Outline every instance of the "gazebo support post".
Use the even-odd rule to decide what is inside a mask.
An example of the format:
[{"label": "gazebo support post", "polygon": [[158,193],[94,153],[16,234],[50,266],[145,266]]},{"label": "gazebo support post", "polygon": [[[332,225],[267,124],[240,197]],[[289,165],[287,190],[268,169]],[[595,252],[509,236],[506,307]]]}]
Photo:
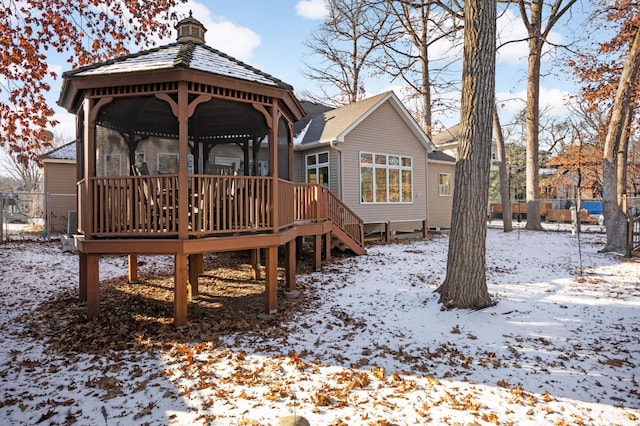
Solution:
[{"label": "gazebo support post", "polygon": [[134,283],[138,282],[138,272],[137,255],[129,254],[128,257],[128,283]]},{"label": "gazebo support post", "polygon": [[319,271],[321,268],[322,245],[322,234],[318,234],[313,236],[314,241],[313,246],[314,244],[313,252],[314,250],[313,257],[313,263],[312,268],[313,266],[314,271]]},{"label": "gazebo support post", "polygon": [[189,279],[190,291],[188,296],[191,298],[198,297],[199,293],[198,282],[201,269],[201,264],[202,254],[189,254],[188,257]]},{"label": "gazebo support post", "polygon": [[88,314],[89,319],[96,318],[99,314],[99,256],[94,254],[86,255],[86,291]]},{"label": "gazebo support post", "polygon": [[252,280],[256,281],[261,279],[260,266],[261,268],[260,261],[261,263],[260,249],[251,249],[251,276]]},{"label": "gazebo support post", "polygon": [[82,301],[87,301],[87,254],[79,252],[78,256],[79,268],[79,299]]},{"label": "gazebo support post", "polygon": [[286,243],[286,264],[285,269],[286,277],[286,281],[289,291],[293,291],[296,290],[296,238]]},{"label": "gazebo support post", "polygon": [[183,253],[177,253],[175,257],[174,288],[174,326],[178,328],[187,326],[187,323],[188,284],[187,261],[187,255]]},{"label": "gazebo support post", "polygon": [[329,262],[331,259],[331,232],[327,232],[324,236],[325,247],[325,262]]},{"label": "gazebo support post", "polygon": [[278,282],[277,278],[278,256],[278,246],[270,247],[265,249],[266,253],[266,272],[265,305],[265,314],[272,314],[277,313],[277,286]]}]

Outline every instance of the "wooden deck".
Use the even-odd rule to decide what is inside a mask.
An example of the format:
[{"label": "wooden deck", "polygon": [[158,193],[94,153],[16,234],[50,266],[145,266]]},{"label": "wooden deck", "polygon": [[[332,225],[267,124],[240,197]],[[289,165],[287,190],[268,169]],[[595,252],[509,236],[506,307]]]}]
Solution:
[{"label": "wooden deck", "polygon": [[100,177],[81,182],[78,193],[81,207],[91,200],[91,208],[79,216],[79,227],[85,233],[78,243],[80,255],[80,298],[87,301],[90,318],[99,314],[99,256],[105,254],[129,254],[129,278],[134,282],[137,278],[136,256],[141,255],[175,255],[175,325],[186,326],[187,299],[198,294],[198,266],[204,253],[243,250],[252,250],[254,271],[258,271],[259,253],[264,251],[266,272],[265,312],[272,313],[277,307],[277,261],[278,246],[287,247],[286,280],[290,290],[295,289],[295,243],[297,237],[313,236],[314,255],[313,262],[315,269],[319,269],[322,257],[330,258],[331,238],[336,237],[356,254],[365,254],[363,224],[359,217],[323,185],[295,183],[279,179],[275,198],[271,177],[190,175],[186,192],[180,193],[177,175]]}]

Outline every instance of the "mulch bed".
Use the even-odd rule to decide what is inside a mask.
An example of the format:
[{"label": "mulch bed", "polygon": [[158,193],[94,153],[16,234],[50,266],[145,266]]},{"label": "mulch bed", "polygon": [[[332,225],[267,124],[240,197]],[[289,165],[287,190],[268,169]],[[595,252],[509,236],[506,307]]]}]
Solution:
[{"label": "mulch bed", "polygon": [[[180,329],[173,327],[173,275],[155,276],[140,276],[140,283],[128,283],[126,277],[109,280],[100,284],[100,316],[91,320],[87,319],[87,305],[78,299],[77,290],[69,290],[59,293],[54,299],[44,302],[29,320],[25,333],[32,337],[45,340],[54,348],[65,353],[73,352],[102,354],[106,352],[132,349],[144,351],[149,350],[166,349],[178,343],[201,342],[218,342],[222,334],[258,332],[277,337],[280,324],[298,312],[305,309],[316,300],[314,285],[297,283],[301,295],[296,298],[286,298],[286,286],[283,279],[279,279],[278,300],[278,313],[263,317],[265,280],[251,280],[250,267],[250,258],[247,252],[205,254],[205,271],[199,278],[200,297],[190,301],[188,307],[188,326]],[[298,274],[311,272],[310,256],[306,255],[298,263]],[[279,269],[279,277],[284,277],[284,271]]]}]

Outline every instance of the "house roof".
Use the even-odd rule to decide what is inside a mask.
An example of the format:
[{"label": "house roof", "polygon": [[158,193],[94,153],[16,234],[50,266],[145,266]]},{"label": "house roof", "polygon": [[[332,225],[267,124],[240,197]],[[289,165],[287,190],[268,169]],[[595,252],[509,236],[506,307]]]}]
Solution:
[{"label": "house roof", "polygon": [[428,137],[409,113],[393,91],[389,91],[339,108],[332,109],[304,118],[299,122],[294,130],[298,149],[307,149],[319,144],[335,142],[343,142],[346,135],[385,102],[390,102],[399,115],[410,129],[429,151],[434,148]]},{"label": "house roof", "polygon": [[76,148],[75,141],[71,141],[44,154],[43,159],[44,161],[51,160],[69,160],[76,161]]},{"label": "house roof", "polygon": [[449,128],[445,129],[436,135],[432,136],[433,143],[437,146],[443,145],[451,143],[455,143],[457,144],[461,135],[461,127],[459,123]]},{"label": "house roof", "polygon": [[428,160],[444,162],[448,162],[455,163],[456,161],[457,160],[453,157],[443,152],[439,151],[433,151],[428,153]]},{"label": "house roof", "polygon": [[249,65],[217,50],[208,46],[189,41],[187,42],[177,42],[163,46],[75,69],[63,73],[63,79],[125,73],[174,69],[186,69],[197,70],[219,75],[276,87],[288,90],[294,90],[291,86],[276,78]]}]

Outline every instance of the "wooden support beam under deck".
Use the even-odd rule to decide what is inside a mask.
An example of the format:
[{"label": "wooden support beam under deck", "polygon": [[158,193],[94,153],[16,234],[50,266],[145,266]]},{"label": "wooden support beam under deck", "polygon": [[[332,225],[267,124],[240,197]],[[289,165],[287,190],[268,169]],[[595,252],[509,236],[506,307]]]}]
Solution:
[{"label": "wooden support beam under deck", "polygon": [[128,283],[134,283],[138,282],[138,272],[137,255],[129,254],[128,257]]},{"label": "wooden support beam under deck", "polygon": [[285,264],[286,281],[289,291],[293,291],[296,290],[296,247],[297,243],[296,239],[289,241],[286,245],[286,266]]},{"label": "wooden support beam under deck", "polygon": [[86,292],[88,313],[88,317],[91,319],[97,317],[100,311],[99,304],[99,255],[86,255]]},{"label": "wooden support beam under deck", "polygon": [[174,327],[183,327],[187,325],[187,314],[188,290],[187,255],[182,253],[175,255],[174,289]]},{"label": "wooden support beam under deck", "polygon": [[270,247],[265,249],[266,255],[266,269],[265,308],[266,314],[273,314],[277,312],[277,286],[278,282],[277,278],[278,256],[278,246]]},{"label": "wooden support beam under deck", "polygon": [[322,245],[322,234],[317,234],[312,237],[314,238],[313,245],[313,262],[312,266],[315,271],[319,271],[321,268]]},{"label": "wooden support beam under deck", "polygon": [[201,267],[203,256],[202,254],[189,254],[188,258],[189,292],[188,297],[189,298],[199,297],[199,290],[198,283]]},{"label": "wooden support beam under deck", "polygon": [[260,249],[251,249],[251,276],[252,280],[256,281],[261,279],[261,274],[260,270],[261,266],[261,262]]},{"label": "wooden support beam under deck", "polygon": [[87,300],[87,254],[80,252],[78,260],[79,264],[79,298],[82,302]]},{"label": "wooden support beam under deck", "polygon": [[331,232],[327,232],[324,237],[325,239],[325,262],[329,262],[331,259]]}]

